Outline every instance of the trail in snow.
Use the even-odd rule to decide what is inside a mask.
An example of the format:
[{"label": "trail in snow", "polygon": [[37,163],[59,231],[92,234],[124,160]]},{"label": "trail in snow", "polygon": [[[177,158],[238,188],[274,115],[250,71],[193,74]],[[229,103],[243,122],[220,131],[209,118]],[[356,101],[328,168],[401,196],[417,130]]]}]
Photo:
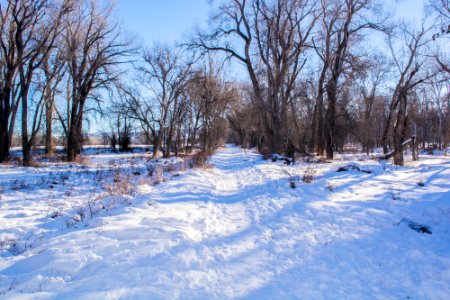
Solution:
[{"label": "trail in snow", "polygon": [[[126,206],[98,217],[86,227],[62,232],[49,238],[37,248],[18,256],[0,259],[0,294],[7,298],[26,296],[34,298],[106,298],[149,299],[172,298],[325,299],[361,299],[372,298],[395,299],[447,299],[450,292],[450,161],[428,161],[414,168],[395,168],[370,161],[359,163],[375,172],[368,174],[354,171],[338,173],[332,172],[347,162],[316,165],[316,180],[310,184],[299,183],[297,190],[289,187],[290,178],[302,175],[308,166],[301,164],[289,166],[262,160],[258,154],[235,147],[226,147],[212,157],[212,168],[191,170],[181,176],[158,185],[142,189],[132,206]],[[410,229],[401,219],[406,219],[431,226],[432,235],[421,234]],[[418,186],[417,181],[424,181],[425,187]]]}]

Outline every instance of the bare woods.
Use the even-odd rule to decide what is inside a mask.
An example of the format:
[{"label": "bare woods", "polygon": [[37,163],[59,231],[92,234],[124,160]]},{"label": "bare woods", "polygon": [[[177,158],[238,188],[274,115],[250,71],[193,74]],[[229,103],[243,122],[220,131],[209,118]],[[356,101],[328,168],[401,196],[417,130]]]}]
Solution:
[{"label": "bare woods", "polygon": [[363,0],[230,0],[212,4],[213,13],[207,29],[195,29],[190,39],[173,45],[161,43],[139,47],[121,30],[112,16],[113,7],[110,1],[80,0],[0,0],[0,163],[8,159],[14,137],[19,135],[24,165],[33,165],[33,147],[44,146],[46,155],[53,155],[56,137],[64,147],[67,160],[74,161],[80,153],[91,121],[95,119],[104,132],[105,141],[125,151],[129,149],[134,138],[152,146],[154,156],[161,152],[166,157],[198,148],[207,152],[228,141],[247,147],[257,147],[263,154],[277,153],[292,156],[297,152],[319,155],[330,159],[347,144],[359,145],[367,153],[378,147],[398,165],[403,165],[405,146],[411,146],[416,160],[419,148],[447,149],[450,138],[449,59],[450,13],[448,0],[438,0],[427,2],[424,20],[409,21],[398,20],[386,9],[395,7],[396,1]]}]

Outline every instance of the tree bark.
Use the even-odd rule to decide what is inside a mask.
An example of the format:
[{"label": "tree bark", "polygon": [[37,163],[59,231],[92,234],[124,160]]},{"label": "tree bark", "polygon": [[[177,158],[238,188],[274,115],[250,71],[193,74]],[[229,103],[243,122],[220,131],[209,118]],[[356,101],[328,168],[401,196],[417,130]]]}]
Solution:
[{"label": "tree bark", "polygon": [[46,105],[46,112],[45,121],[46,125],[45,144],[45,156],[49,156],[53,155],[54,150],[53,141],[53,103],[52,101],[48,101],[45,105]]},{"label": "tree bark", "polygon": [[10,95],[10,91],[4,91],[2,96],[0,108],[0,163],[8,159],[9,155],[10,148],[9,129],[8,131],[9,123],[10,108],[9,105],[10,101],[9,99]]},{"label": "tree bark", "polygon": [[328,83],[327,87],[328,105],[326,115],[326,120],[325,120],[327,132],[326,133],[326,139],[325,143],[326,153],[327,159],[334,159],[334,137],[336,130],[335,126],[336,118],[336,111],[337,81],[336,83],[337,78],[333,78],[338,76],[333,76],[332,78]]},{"label": "tree bark", "polygon": [[406,121],[407,98],[406,91],[400,90],[398,96],[398,100],[399,106],[397,114],[396,124],[394,130],[394,164],[396,165],[403,166],[404,164],[403,147],[403,143],[405,139]]}]

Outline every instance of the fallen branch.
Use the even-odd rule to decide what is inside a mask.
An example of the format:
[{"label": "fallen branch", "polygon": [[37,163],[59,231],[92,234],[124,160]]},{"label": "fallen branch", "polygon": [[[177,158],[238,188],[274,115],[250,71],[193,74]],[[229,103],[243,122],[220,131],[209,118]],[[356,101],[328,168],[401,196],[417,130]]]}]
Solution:
[{"label": "fallen branch", "polygon": [[345,166],[338,168],[336,172],[343,172],[353,170],[360,172],[368,173],[369,174],[373,173],[373,171],[369,170],[365,170],[355,165],[349,165]]},{"label": "fallen branch", "polygon": [[[377,159],[382,160],[386,160],[392,158],[395,154],[395,150],[393,150],[389,152],[382,156],[378,157],[377,158]],[[412,142],[412,140],[411,138],[402,143],[402,152],[404,147]]]}]

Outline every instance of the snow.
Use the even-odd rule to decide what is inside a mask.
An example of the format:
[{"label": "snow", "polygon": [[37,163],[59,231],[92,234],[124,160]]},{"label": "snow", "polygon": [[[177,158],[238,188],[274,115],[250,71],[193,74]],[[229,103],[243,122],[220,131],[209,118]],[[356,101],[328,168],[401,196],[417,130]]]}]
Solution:
[{"label": "snow", "polygon": [[[0,251],[0,297],[8,299],[118,299],[188,299],[192,298],[299,299],[449,299],[450,292],[450,158],[423,155],[419,162],[408,162],[406,167],[395,167],[388,163],[373,161],[362,155],[341,155],[332,163],[313,164],[303,163],[287,166],[279,162],[266,161],[253,151],[227,146],[212,156],[210,168],[184,170],[180,159],[152,161],[143,154],[99,154],[88,157],[88,165],[48,163],[42,167],[34,168],[0,165]],[[130,182],[132,192],[117,191],[107,194],[119,176],[118,182]],[[149,177],[147,171],[159,167],[165,170],[159,184],[155,184],[155,172]],[[345,172],[335,172],[339,167],[353,165],[372,173],[360,172],[355,168]],[[427,226],[432,234],[412,230],[411,223]],[[306,173],[315,179],[309,184],[301,181]],[[95,213],[90,216],[87,205],[93,205]],[[296,188],[291,188],[291,181],[295,181]]]}]

